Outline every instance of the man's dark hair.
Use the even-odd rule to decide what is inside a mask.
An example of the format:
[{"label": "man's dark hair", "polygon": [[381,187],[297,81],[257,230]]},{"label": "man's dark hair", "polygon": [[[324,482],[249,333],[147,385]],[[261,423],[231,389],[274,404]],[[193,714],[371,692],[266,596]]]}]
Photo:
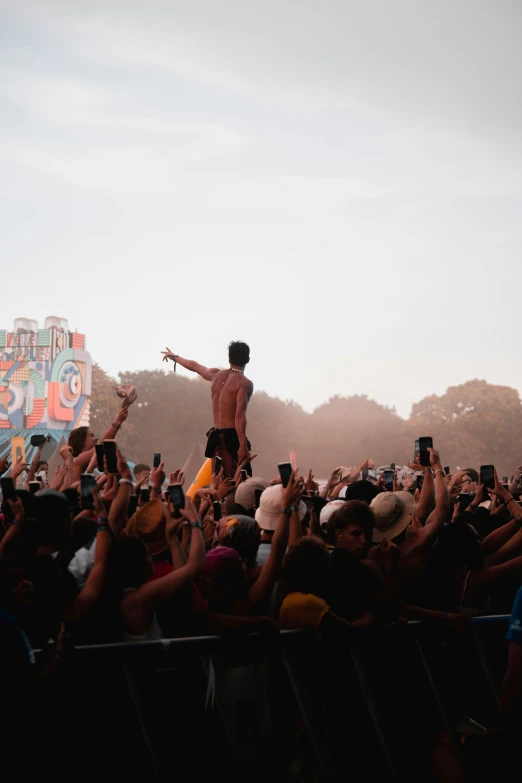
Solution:
[{"label": "man's dark hair", "polygon": [[36,474],[40,469],[42,465],[48,465],[48,464],[47,460],[39,460],[36,464],[35,470]]},{"label": "man's dark hair", "polygon": [[139,463],[134,466],[134,467],[133,471],[135,476],[136,476],[145,471],[150,472],[151,470],[150,466],[144,463]]},{"label": "man's dark hair", "polygon": [[351,500],[345,502],[332,516],[330,520],[330,525],[333,530],[343,530],[350,525],[356,525],[363,528],[367,540],[371,541],[375,524],[375,516],[373,511],[367,503],[359,500]]},{"label": "man's dark hair", "polygon": [[241,367],[247,365],[250,359],[250,349],[248,345],[241,341],[234,341],[230,343],[228,348],[229,352],[229,359],[230,363]]}]

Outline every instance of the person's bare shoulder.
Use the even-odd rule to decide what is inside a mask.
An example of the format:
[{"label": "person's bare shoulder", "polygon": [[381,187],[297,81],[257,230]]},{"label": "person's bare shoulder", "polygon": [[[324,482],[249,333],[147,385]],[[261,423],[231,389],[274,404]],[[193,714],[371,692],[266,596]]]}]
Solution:
[{"label": "person's bare shoulder", "polygon": [[243,384],[248,397],[252,396],[254,390],[254,386],[252,381],[250,380],[245,376],[243,378]]}]

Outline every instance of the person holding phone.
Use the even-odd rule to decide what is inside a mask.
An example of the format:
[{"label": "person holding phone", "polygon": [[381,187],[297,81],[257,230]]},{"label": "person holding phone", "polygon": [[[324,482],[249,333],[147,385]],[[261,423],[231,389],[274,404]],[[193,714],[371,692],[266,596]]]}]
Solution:
[{"label": "person holding phone", "polygon": [[194,361],[183,358],[167,349],[163,354],[163,361],[171,360],[192,372],[195,372],[211,383],[211,391],[214,425],[207,434],[208,440],[205,455],[214,461],[218,455],[221,459],[225,477],[233,478],[240,463],[251,477],[250,454],[251,445],[246,436],[247,419],[246,414],[248,404],[253,393],[253,384],[244,374],[246,366],[250,360],[250,348],[245,342],[236,341],[229,344],[229,369],[208,368]]},{"label": "person holding phone", "polygon": [[[95,455],[95,446],[98,441],[91,427],[82,426],[72,430],[69,434],[68,443],[71,453],[72,460],[71,479],[71,483],[79,482],[81,473],[85,472],[91,461]],[[100,442],[114,439],[122,425],[128,416],[128,406],[124,406],[118,413],[115,420],[107,431],[103,436]]]}]

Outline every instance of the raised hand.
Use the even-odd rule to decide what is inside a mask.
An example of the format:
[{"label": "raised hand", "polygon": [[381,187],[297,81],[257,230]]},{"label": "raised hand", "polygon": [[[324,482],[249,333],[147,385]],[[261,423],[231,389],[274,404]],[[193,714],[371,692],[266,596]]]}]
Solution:
[{"label": "raised hand", "polygon": [[306,491],[310,494],[314,494],[319,488],[318,483],[314,481],[314,476],[310,468],[308,476],[306,480],[305,487]]},{"label": "raised hand", "polygon": [[298,481],[294,471],[292,471],[287,486],[282,488],[282,493],[281,497],[283,510],[292,506],[298,506],[302,496],[304,488]]},{"label": "raised hand", "polygon": [[178,469],[170,473],[169,480],[169,485],[178,485],[183,486],[185,482],[185,478],[182,470]]},{"label": "raised hand", "polygon": [[23,457],[19,457],[15,465],[13,467],[11,476],[14,483],[20,474],[29,470],[29,466],[28,463],[22,462]]},{"label": "raised hand", "polygon": [[164,463],[163,460],[157,468],[152,468],[150,476],[151,485],[155,490],[159,491],[164,483],[166,475],[164,469]]},{"label": "raised hand", "polygon": [[163,356],[162,361],[166,361],[167,362],[170,360],[175,361],[175,355],[167,346],[167,350],[162,352]]},{"label": "raised hand", "polygon": [[65,445],[60,450],[60,455],[63,459],[65,463],[67,463],[73,460],[73,455],[71,446]]}]

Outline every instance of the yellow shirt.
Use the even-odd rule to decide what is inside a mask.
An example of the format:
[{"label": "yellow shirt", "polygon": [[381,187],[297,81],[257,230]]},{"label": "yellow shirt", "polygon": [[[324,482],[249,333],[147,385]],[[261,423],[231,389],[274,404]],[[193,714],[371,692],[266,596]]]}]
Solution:
[{"label": "yellow shirt", "polygon": [[291,629],[310,628],[317,629],[321,621],[330,608],[324,600],[312,594],[304,594],[297,591],[286,596],[281,606],[279,620],[281,628],[286,629]]}]

